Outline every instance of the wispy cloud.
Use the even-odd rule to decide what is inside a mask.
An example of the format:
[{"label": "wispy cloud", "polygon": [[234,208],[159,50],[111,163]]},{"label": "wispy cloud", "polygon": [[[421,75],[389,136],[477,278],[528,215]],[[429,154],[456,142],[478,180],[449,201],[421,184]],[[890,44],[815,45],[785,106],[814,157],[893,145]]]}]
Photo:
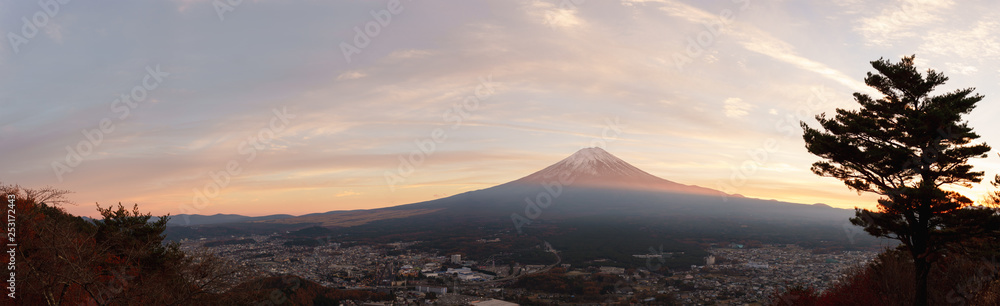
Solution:
[{"label": "wispy cloud", "polygon": [[938,28],[932,30],[924,36],[923,43],[919,46],[920,51],[946,57],[956,57],[969,60],[992,59],[1000,58],[1000,39],[998,35],[1000,31],[1000,23],[990,16],[990,20],[981,20],[966,28]]},{"label": "wispy cloud", "polygon": [[[82,139],[81,130],[95,128],[119,94],[141,81],[143,66],[159,63],[173,75],[141,104],[60,187],[73,190],[78,203],[136,201],[157,213],[177,213],[177,203],[191,201],[191,190],[212,181],[210,175],[241,155],[240,144],[261,134],[275,107],[288,107],[297,119],[262,148],[203,213],[231,212],[257,202],[253,210],[263,215],[288,202],[300,213],[402,204],[505,182],[544,167],[599,137],[606,119],[620,118],[625,133],[608,149],[675,181],[710,186],[720,177],[729,177],[729,165],[719,159],[737,159],[766,139],[787,133],[774,128],[790,116],[796,121],[833,108],[800,109],[816,86],[830,87],[836,101],[850,101],[850,92],[869,89],[861,82],[869,60],[917,52],[948,73],[996,85],[988,72],[998,71],[997,25],[989,7],[959,12],[951,2],[912,1],[902,3],[911,14],[891,23],[877,16],[890,16],[899,8],[858,2],[836,5],[749,2],[745,11],[740,4],[665,0],[613,2],[581,1],[401,2],[404,8],[350,64],[342,59],[338,43],[356,39],[356,28],[372,20],[369,12],[386,8],[378,1],[297,2],[257,1],[220,22],[209,0],[178,0],[164,4],[135,3],[93,10],[71,5],[63,7],[58,19],[20,54],[12,54],[7,42],[0,47],[0,96],[5,108],[0,117],[0,179],[38,186],[55,184],[50,164]],[[784,176],[762,171],[746,194],[773,182],[794,189],[803,181],[816,182],[805,170],[814,158],[801,150],[800,138],[786,140],[768,168]],[[435,129],[445,129],[448,137],[399,192],[389,193],[383,176]],[[726,10],[738,14],[716,34],[697,62],[680,72],[672,59]],[[485,75],[492,75],[497,93],[471,112],[456,112]],[[20,17],[36,13],[38,4],[3,2],[4,28],[19,28]],[[844,189],[820,196],[823,202],[856,198]],[[82,204],[74,213],[94,214],[92,207]],[[815,11],[831,17],[817,23]],[[878,40],[905,47],[889,48]]]},{"label": "wispy cloud", "polygon": [[362,78],[366,76],[365,74],[358,71],[349,71],[341,74],[337,77],[337,80],[349,80],[358,79]]},{"label": "wispy cloud", "polygon": [[733,118],[739,118],[744,117],[748,115],[750,110],[755,107],[739,98],[729,98],[724,101],[724,112],[726,117]]},{"label": "wispy cloud", "polygon": [[957,63],[945,63],[949,72],[954,73],[966,75],[970,75],[978,72],[978,68],[974,66],[961,64]]},{"label": "wispy cloud", "polygon": [[[900,0],[886,4],[872,16],[866,17],[860,20],[858,25],[855,29],[865,38],[865,43],[869,45],[882,46],[890,46],[900,41],[922,35],[927,25],[937,25],[944,21],[942,16],[955,4],[952,0]],[[871,3],[864,3],[865,6]]]},{"label": "wispy cloud", "polygon": [[344,197],[360,195],[361,193],[356,192],[352,191],[345,191],[335,194],[335,197]]},{"label": "wispy cloud", "polygon": [[[853,90],[862,91],[867,91],[868,87],[861,82],[821,62],[807,58],[798,54],[793,46],[746,22],[741,22],[737,15],[729,26],[722,26],[721,30],[738,39],[739,43],[747,50],[759,53],[771,58],[820,75],[835,81]],[[722,13],[712,13],[678,1],[666,0],[658,0],[663,6],[659,8],[670,16],[683,19],[689,22],[704,25],[716,24],[720,23]],[[736,14],[737,8],[728,9],[730,14]]]},{"label": "wispy cloud", "polygon": [[583,20],[577,16],[574,2],[550,2],[542,0],[535,0],[528,5],[529,14],[539,19],[543,24],[554,27],[566,29],[575,28],[584,24]]}]

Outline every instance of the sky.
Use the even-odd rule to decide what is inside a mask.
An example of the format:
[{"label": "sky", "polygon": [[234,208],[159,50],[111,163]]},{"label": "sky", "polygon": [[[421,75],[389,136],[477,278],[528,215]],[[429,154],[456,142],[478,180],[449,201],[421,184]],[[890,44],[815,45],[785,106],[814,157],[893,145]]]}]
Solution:
[{"label": "sky", "polygon": [[[0,118],[0,182],[34,188],[48,186],[72,191],[68,213],[97,216],[95,205],[134,204],[152,214],[299,214],[384,207],[435,199],[505,183],[546,167],[585,147],[598,146],[650,173],[671,180],[759,198],[849,208],[873,208],[877,196],[854,193],[836,179],[816,176],[808,168],[819,159],[805,151],[798,122],[837,108],[857,108],[852,92],[875,93],[862,83],[872,60],[916,54],[918,69],[936,69],[951,78],[938,92],[970,87],[986,97],[966,119],[987,144],[1000,145],[1000,7],[993,1],[675,1],[669,0],[381,1],[175,0],[169,1],[0,1],[0,8]],[[1000,158],[993,152],[988,158],[971,161],[990,178],[1000,170]],[[976,200],[991,188],[986,183],[956,190]]]}]

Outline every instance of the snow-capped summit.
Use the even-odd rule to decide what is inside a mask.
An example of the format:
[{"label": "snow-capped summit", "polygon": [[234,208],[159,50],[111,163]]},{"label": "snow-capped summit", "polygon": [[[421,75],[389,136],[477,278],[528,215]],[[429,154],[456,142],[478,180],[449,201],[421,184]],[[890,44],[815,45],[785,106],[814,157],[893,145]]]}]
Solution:
[{"label": "snow-capped summit", "polygon": [[582,149],[557,163],[533,174],[529,177],[540,175],[546,178],[556,177],[557,178],[563,175],[569,175],[574,177],[591,176],[599,175],[634,176],[650,175],[649,174],[633,166],[602,149],[598,147],[591,147]]},{"label": "snow-capped summit", "polygon": [[515,184],[552,184],[557,182],[563,184],[575,186],[624,189],[652,190],[685,193],[720,195],[719,191],[697,186],[680,184],[654,176],[624,161],[599,147],[583,148],[568,157],[544,169],[513,182]]}]

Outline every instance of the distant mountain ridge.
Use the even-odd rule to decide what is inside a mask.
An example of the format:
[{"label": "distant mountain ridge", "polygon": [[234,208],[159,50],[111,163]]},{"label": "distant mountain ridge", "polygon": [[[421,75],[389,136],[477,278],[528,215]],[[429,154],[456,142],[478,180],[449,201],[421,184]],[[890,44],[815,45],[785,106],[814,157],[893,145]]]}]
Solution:
[{"label": "distant mountain ridge", "polygon": [[255,217],[233,214],[220,214],[210,215],[188,214],[171,215],[167,226],[185,226],[206,225],[232,223],[255,221],[275,220],[280,219],[290,218],[295,216],[287,214],[279,214]]}]

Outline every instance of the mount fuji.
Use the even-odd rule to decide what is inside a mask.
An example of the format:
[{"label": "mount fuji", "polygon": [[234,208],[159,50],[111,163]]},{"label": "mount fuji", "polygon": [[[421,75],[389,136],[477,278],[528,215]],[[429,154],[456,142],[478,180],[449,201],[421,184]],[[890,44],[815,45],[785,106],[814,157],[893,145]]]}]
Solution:
[{"label": "mount fuji", "polygon": [[[421,241],[424,248],[447,252],[460,252],[472,257],[481,256],[490,257],[494,247],[512,248],[514,254],[533,254],[534,262],[546,263],[535,247],[545,240],[560,251],[563,261],[576,264],[607,258],[622,265],[639,265],[631,255],[648,253],[652,246],[663,246],[686,255],[667,262],[666,266],[683,267],[700,262],[708,243],[796,243],[804,246],[843,249],[878,246],[883,243],[865,236],[847,220],[855,214],[853,210],[748,198],[698,186],[681,184],[652,175],[599,148],[585,148],[541,170],[504,184],[429,201],[370,210],[334,211],[293,217],[185,227],[175,226],[168,236],[173,239],[206,237],[215,234],[229,236],[239,232],[268,234],[278,231],[287,231],[295,235],[297,229],[315,228],[307,231],[370,242]],[[476,240],[489,237],[502,238],[504,246],[484,246]],[[524,263],[532,260],[519,257],[512,259]],[[175,215],[173,222],[184,217]]]},{"label": "mount fuji", "polygon": [[582,149],[562,160],[552,165],[508,184],[533,185],[560,182],[564,182],[576,186],[595,188],[658,191],[667,192],[722,196],[730,196],[743,197],[740,195],[728,194],[715,190],[698,186],[681,184],[652,175],[628,163],[598,147]]},{"label": "mount fuji", "polygon": [[[584,215],[622,214],[630,211],[639,212],[648,212],[646,205],[653,205],[655,209],[671,208],[675,210],[720,213],[731,213],[740,209],[717,204],[727,202],[731,199],[745,199],[740,195],[733,195],[698,186],[681,184],[652,175],[628,163],[600,148],[594,147],[582,149],[548,167],[516,180],[492,187],[434,200],[379,209],[354,211],[338,211],[281,219],[264,220],[258,222],[283,224],[308,223],[331,227],[350,227],[388,219],[404,219],[419,216],[450,219],[514,225],[517,231],[521,232],[523,226],[540,222]],[[691,207],[687,204],[708,203]],[[644,206],[633,209],[628,207],[635,205]],[[743,208],[753,209],[752,205]]]}]

